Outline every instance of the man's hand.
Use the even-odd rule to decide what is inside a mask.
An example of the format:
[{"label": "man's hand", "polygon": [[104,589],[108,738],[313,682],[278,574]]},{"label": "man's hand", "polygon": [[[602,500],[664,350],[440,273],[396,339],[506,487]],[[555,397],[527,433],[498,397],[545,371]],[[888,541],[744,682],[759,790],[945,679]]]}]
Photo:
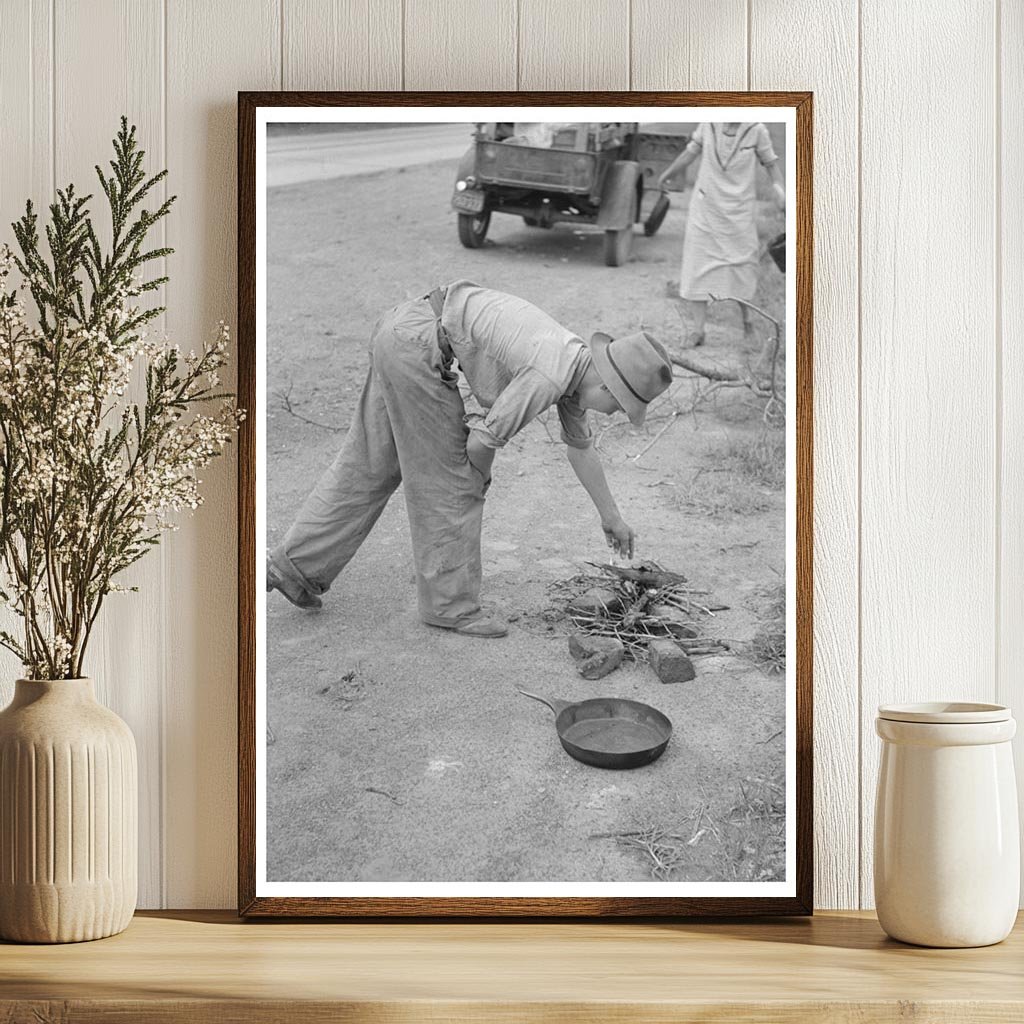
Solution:
[{"label": "man's hand", "polygon": [[471,431],[466,442],[466,448],[467,456],[471,464],[481,475],[485,481],[490,480],[492,471],[492,466],[495,455],[495,450],[482,443],[477,437],[475,433]]},{"label": "man's hand", "polygon": [[614,520],[602,522],[602,526],[608,546],[612,548],[614,552],[622,557],[633,559],[636,533],[623,519],[619,518]]}]

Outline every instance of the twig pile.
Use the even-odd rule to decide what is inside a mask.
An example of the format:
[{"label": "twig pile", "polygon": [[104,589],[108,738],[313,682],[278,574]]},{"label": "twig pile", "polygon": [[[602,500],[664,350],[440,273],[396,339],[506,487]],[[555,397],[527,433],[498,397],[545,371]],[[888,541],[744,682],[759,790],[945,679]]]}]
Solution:
[{"label": "twig pile", "polygon": [[[648,643],[654,639],[672,638],[688,655],[712,654],[728,649],[724,642],[704,632],[703,621],[724,607],[715,603],[708,590],[691,586],[684,577],[667,571],[654,562],[649,561],[631,569],[589,563],[601,571],[600,575],[582,573],[551,585],[548,590],[566,602],[566,613],[573,625],[585,635],[616,638],[624,645],[626,657],[639,662],[647,661]],[[592,612],[572,607],[573,600],[593,588],[613,591],[619,601]],[[655,611],[659,606],[683,613],[669,617]]]}]

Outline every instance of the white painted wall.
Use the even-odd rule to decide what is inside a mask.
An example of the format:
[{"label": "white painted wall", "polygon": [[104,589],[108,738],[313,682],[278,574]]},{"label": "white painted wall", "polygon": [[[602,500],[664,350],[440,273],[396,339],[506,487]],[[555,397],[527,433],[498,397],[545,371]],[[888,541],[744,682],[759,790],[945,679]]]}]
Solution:
[{"label": "white painted wall", "polygon": [[[167,166],[179,202],[165,227],[170,246],[167,330],[186,346],[235,312],[235,92],[241,89],[812,89],[816,94],[816,523],[816,888],[819,907],[867,907],[871,900],[871,817],[877,753],[872,717],[878,702],[950,696],[1024,704],[1024,205],[1024,0],[422,0],[0,0],[0,225],[11,221],[28,195],[44,203],[57,183],[88,181],[122,110],[138,125],[153,166]],[[142,594],[110,600],[91,666],[102,697],[132,724],[142,766],[141,907],[229,907],[235,901],[235,470],[232,456],[206,473],[206,506],[133,574]],[[6,699],[18,666],[0,663],[0,697]]]}]

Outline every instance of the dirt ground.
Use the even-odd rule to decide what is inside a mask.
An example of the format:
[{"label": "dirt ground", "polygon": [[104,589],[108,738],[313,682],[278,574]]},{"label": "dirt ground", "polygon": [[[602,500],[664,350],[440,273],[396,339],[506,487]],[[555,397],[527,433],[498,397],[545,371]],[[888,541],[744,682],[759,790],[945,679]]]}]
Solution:
[{"label": "dirt ground", "polygon": [[[695,681],[664,686],[646,664],[628,664],[597,683],[580,678],[567,652],[566,625],[554,619],[548,586],[608,557],[597,515],[544,423],[534,421],[498,455],[484,516],[484,596],[512,618],[510,636],[499,641],[460,637],[418,621],[408,527],[400,491],[317,614],[296,610],[277,593],[268,596],[268,881],[648,881],[654,864],[647,852],[600,835],[652,828],[698,835],[667,877],[680,881],[774,878],[777,864],[758,863],[761,846],[743,832],[752,789],[783,777],[785,743],[784,675],[769,674],[736,653],[699,657]],[[682,346],[680,321],[666,290],[678,279],[686,201],[679,196],[656,238],[636,236],[631,263],[618,269],[603,266],[600,233],[562,225],[546,232],[497,214],[484,249],[462,249],[448,202],[455,166],[445,163],[273,189],[268,201],[268,544],[273,545],[339,445],[366,370],[367,332],[384,308],[459,277],[524,296],[585,337],[598,328],[613,335],[645,326],[673,349]],[[632,460],[666,423],[666,414],[693,401],[693,383],[682,379],[641,431],[619,418],[594,417],[608,479],[623,514],[640,534],[638,556],[683,573],[731,606],[708,623],[708,632],[736,643],[756,633],[763,591],[780,583],[784,571],[784,495],[780,482],[751,479],[747,456],[763,435],[761,416],[747,392],[732,392],[675,422],[639,461]],[[587,767],[562,752],[547,708],[516,693],[517,685],[569,700],[613,694],[651,703],[673,719],[674,735],[665,755],[647,768],[618,772]],[[718,308],[709,319],[707,354],[731,362],[745,351],[736,309]],[[782,314],[782,276],[764,260],[760,301]],[[781,216],[762,203],[762,237],[782,230]],[[701,832],[698,808],[714,826]]]}]

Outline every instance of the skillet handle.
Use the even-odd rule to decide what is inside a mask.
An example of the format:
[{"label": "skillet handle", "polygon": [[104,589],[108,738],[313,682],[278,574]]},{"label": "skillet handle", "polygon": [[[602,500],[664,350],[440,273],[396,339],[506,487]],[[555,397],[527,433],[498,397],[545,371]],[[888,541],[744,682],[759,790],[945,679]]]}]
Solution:
[{"label": "skillet handle", "polygon": [[548,706],[554,713],[556,717],[564,710],[570,706],[570,702],[547,697],[523,690],[517,687],[517,691],[521,694],[532,698]]}]

